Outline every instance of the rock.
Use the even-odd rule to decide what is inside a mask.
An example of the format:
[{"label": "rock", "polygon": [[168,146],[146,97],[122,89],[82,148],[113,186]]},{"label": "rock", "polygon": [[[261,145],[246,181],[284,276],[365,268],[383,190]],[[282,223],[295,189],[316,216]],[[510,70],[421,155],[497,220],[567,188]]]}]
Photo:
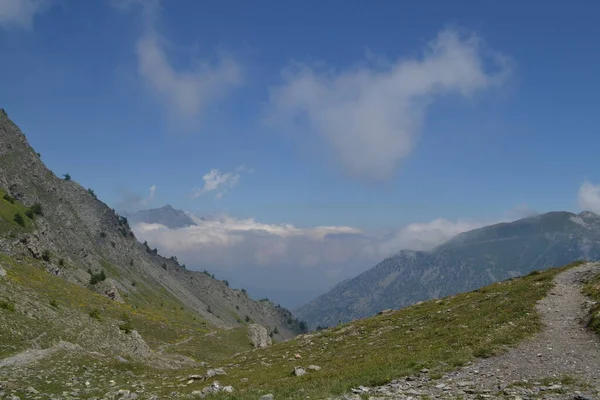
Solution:
[{"label": "rock", "polygon": [[419,372],[424,373],[429,373],[429,370],[426,368],[424,368]]},{"label": "rock", "polygon": [[28,393],[33,394],[37,394],[39,393],[36,389],[32,387],[28,387],[27,390]]},{"label": "rock", "polygon": [[130,391],[129,390],[121,389],[117,391],[117,395],[121,396],[125,396],[130,394]]},{"label": "rock", "polygon": [[321,367],[316,365],[310,365],[306,368],[310,371],[317,371],[321,370]]},{"label": "rock", "polygon": [[257,324],[252,324],[248,326],[248,337],[252,345],[256,348],[264,348],[268,347],[272,345],[272,340],[269,335],[268,331],[264,326]]},{"label": "rock", "polygon": [[394,310],[390,308],[391,309],[385,309],[381,311],[378,312],[378,315],[381,315],[390,313]]},{"label": "rock", "polygon": [[262,396],[258,399],[261,400],[274,400],[274,398],[273,394],[267,394]]},{"label": "rock", "polygon": [[574,400],[593,400],[593,398],[582,394],[577,394],[574,396]]},{"label": "rock", "polygon": [[188,380],[200,380],[204,379],[204,376],[196,374],[193,374],[188,376]]},{"label": "rock", "polygon": [[232,386],[226,386],[222,388],[222,391],[228,393],[232,393],[234,390]]},{"label": "rock", "polygon": [[226,372],[221,368],[217,368],[215,369],[209,369],[206,374],[206,379],[211,378],[218,375],[226,375]]},{"label": "rock", "polygon": [[7,274],[5,270],[0,266],[0,278],[2,278],[6,277]]},{"label": "rock", "polygon": [[301,376],[305,374],[306,374],[306,370],[304,368],[300,367],[294,367],[294,370],[292,372],[293,375],[297,376]]},{"label": "rock", "polygon": [[247,378],[243,378],[239,381],[241,382],[245,383],[243,382],[248,382],[249,379]]}]

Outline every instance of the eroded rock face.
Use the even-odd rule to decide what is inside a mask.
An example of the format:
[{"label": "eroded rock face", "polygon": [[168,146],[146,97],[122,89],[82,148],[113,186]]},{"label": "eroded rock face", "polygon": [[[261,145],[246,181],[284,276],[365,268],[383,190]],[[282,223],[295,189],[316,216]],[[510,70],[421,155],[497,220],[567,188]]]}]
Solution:
[{"label": "eroded rock face", "polygon": [[256,324],[252,324],[248,326],[248,336],[252,345],[256,348],[264,348],[268,347],[272,345],[272,340],[267,330],[264,326]]}]

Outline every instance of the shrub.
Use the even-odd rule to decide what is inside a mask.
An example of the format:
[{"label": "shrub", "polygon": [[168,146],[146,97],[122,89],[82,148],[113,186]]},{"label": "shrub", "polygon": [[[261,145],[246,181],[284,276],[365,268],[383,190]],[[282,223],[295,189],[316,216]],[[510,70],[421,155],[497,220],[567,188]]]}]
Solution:
[{"label": "shrub", "polygon": [[64,266],[64,259],[61,258],[59,261],[59,266]]},{"label": "shrub", "polygon": [[227,280],[223,280],[223,282],[228,288],[229,286],[229,282]]},{"label": "shrub", "polygon": [[273,330],[274,335],[275,334],[278,334],[279,332],[278,328],[276,325]]},{"label": "shrub", "polygon": [[245,294],[247,293],[246,289],[242,288],[241,291],[244,295]]},{"label": "shrub", "polygon": [[91,285],[94,285],[105,280],[106,280],[106,276],[104,270],[101,270],[100,273],[95,274],[91,273],[91,270],[88,270],[88,273],[89,271],[91,275],[90,282]]},{"label": "shrub", "polygon": [[29,219],[33,219],[34,218],[34,214],[32,210],[31,209],[27,209],[25,212],[25,214]]},{"label": "shrub", "polygon": [[133,327],[131,319],[126,315],[124,313],[123,318],[124,322],[123,323],[119,325],[119,329],[123,331],[127,334],[131,333],[134,330]]},{"label": "shrub", "polygon": [[65,181],[70,181],[71,179],[71,177],[69,173],[65,173],[67,174],[63,174],[63,177]]},{"label": "shrub", "polygon": [[0,309],[2,309],[12,312],[16,311],[15,310],[15,303],[9,300],[0,300]]},{"label": "shrub", "polygon": [[245,317],[245,321],[248,322],[250,322],[251,319],[250,318],[247,314]]},{"label": "shrub", "polygon": [[134,281],[132,281],[131,284],[134,288],[136,286],[136,282]]},{"label": "shrub", "polygon": [[49,262],[51,258],[51,252],[47,249],[42,252],[42,259],[47,262]]},{"label": "shrub", "polygon": [[114,249],[116,247],[116,243],[113,241],[111,241],[111,245]]},{"label": "shrub", "polygon": [[89,315],[90,317],[99,321],[101,321],[102,320],[100,315],[100,311],[97,309],[92,309],[89,313]]},{"label": "shrub", "polygon": [[97,199],[97,195],[95,193],[93,189],[89,188],[88,191],[89,194],[95,199]]},{"label": "shrub", "polygon": [[51,299],[49,303],[51,307],[59,308],[59,307],[58,303],[56,299]]},{"label": "shrub", "polygon": [[32,210],[35,215],[43,216],[43,211],[42,207],[40,203],[34,203],[30,208],[31,212]]},{"label": "shrub", "polygon": [[3,197],[3,199],[11,203],[12,204],[14,204],[15,200],[14,198],[7,193],[5,193]]},{"label": "shrub", "polygon": [[105,238],[107,237],[107,233],[105,232],[101,232],[100,235],[101,238]]},{"label": "shrub", "polygon": [[299,321],[299,325],[300,331],[304,333],[308,332],[308,327],[306,322],[304,321]]},{"label": "shrub", "polygon": [[163,262],[162,267],[164,270],[167,270],[167,266],[165,262],[164,264]]},{"label": "shrub", "polygon": [[239,305],[237,305],[235,306],[236,310],[239,310],[239,308],[240,310]]},{"label": "shrub", "polygon": [[25,221],[23,217],[20,213],[16,213],[14,216],[14,222],[23,227],[25,227]]},{"label": "shrub", "polygon": [[207,311],[212,314],[212,310],[210,305],[207,307]]},{"label": "shrub", "polygon": [[132,258],[129,263],[129,265],[133,267],[134,265],[134,261]]}]

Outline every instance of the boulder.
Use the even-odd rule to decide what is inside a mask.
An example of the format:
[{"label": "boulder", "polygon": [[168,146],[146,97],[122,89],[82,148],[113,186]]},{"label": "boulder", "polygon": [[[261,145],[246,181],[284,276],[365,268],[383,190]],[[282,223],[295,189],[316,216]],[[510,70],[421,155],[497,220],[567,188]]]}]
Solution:
[{"label": "boulder", "polygon": [[5,270],[0,266],[0,278],[2,278],[6,277],[7,274]]},{"label": "boulder", "polygon": [[256,348],[264,348],[268,347],[272,345],[272,341],[266,328],[258,324],[252,324],[248,326],[248,337],[252,345]]},{"label": "boulder", "polygon": [[297,376],[301,376],[305,374],[306,374],[306,370],[304,368],[300,367],[295,367],[293,371],[292,372],[293,375]]}]

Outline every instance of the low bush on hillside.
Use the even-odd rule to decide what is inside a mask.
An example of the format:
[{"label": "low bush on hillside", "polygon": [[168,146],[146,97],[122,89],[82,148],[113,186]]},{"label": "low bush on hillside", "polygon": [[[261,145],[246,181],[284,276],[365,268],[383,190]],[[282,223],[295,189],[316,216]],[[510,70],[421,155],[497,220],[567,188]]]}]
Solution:
[{"label": "low bush on hillside", "polygon": [[13,218],[14,222],[21,226],[21,227],[25,227],[25,221],[23,217],[20,213],[16,213]]},{"label": "low bush on hillside", "polygon": [[2,309],[12,312],[16,311],[15,310],[15,303],[9,300],[0,300],[0,309]]},{"label": "low bush on hillside", "polygon": [[42,252],[42,256],[41,256],[44,261],[49,262],[51,259],[51,252],[47,249]]},{"label": "low bush on hillside", "polygon": [[102,270],[98,273],[94,273],[90,270],[88,270],[88,274],[89,272],[91,276],[90,279],[90,283],[91,285],[95,285],[98,283],[106,280],[106,276],[104,270]]},{"label": "low bush on hillside", "polygon": [[15,200],[14,198],[7,193],[5,193],[3,197],[4,200],[10,202],[8,203],[14,204]]}]

